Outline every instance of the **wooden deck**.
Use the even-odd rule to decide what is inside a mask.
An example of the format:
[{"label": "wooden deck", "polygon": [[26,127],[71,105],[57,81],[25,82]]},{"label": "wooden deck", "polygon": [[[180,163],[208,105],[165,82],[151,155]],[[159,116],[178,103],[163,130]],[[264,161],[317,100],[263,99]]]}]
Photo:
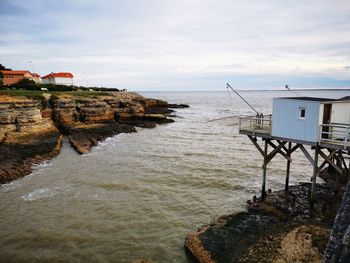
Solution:
[{"label": "wooden deck", "polygon": [[332,123],[330,124],[324,124],[320,125],[319,140],[320,145],[324,145],[326,147],[339,149],[343,149],[349,151],[350,149],[350,124]]},{"label": "wooden deck", "polygon": [[267,115],[267,119],[265,115],[264,118],[250,117],[240,117],[239,128],[239,132],[242,134],[251,135],[256,137],[260,137],[267,138],[271,137],[271,115]]},{"label": "wooden deck", "polygon": [[272,122],[271,115],[268,115],[263,118],[251,117],[241,117],[239,124],[239,133],[254,137],[262,138],[264,139],[279,140],[301,144],[309,145],[314,146],[318,145],[323,148],[327,148],[341,150],[350,151],[350,125],[346,124],[331,124],[327,125],[323,124],[319,126],[319,138],[320,138],[318,142],[311,142],[298,140],[287,138],[274,137],[271,133],[272,131]]}]

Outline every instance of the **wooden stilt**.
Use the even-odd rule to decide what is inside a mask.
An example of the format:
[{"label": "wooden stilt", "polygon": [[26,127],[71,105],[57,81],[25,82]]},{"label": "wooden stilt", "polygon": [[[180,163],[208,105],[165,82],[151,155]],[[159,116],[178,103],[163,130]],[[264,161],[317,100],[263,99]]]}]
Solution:
[{"label": "wooden stilt", "polygon": [[340,177],[343,175],[342,162],[340,155],[340,151],[338,151],[338,155],[336,159],[336,164],[339,169],[340,167],[340,172],[337,171],[336,174],[335,186],[333,187],[335,187],[335,191],[337,194],[339,187],[340,181]]},{"label": "wooden stilt", "polygon": [[257,140],[255,137],[249,136],[248,137],[251,141],[256,147],[263,157],[264,157],[264,153],[259,144],[256,142]]},{"label": "wooden stilt", "polygon": [[265,200],[266,192],[266,174],[268,154],[267,152],[268,150],[268,141],[266,138],[264,148],[264,158],[263,173],[262,190],[261,196],[263,201],[264,198]]},{"label": "wooden stilt", "polygon": [[315,151],[313,163],[313,174],[312,181],[311,194],[310,198],[311,204],[313,204],[315,200],[314,201],[315,195],[316,177],[317,177],[318,171],[318,163],[319,147],[318,143],[315,148]]},{"label": "wooden stilt", "polygon": [[348,178],[349,173],[349,171],[350,173],[349,168],[346,163],[343,155],[341,151],[340,151],[339,155],[341,159],[344,169],[343,171],[345,179],[346,178]]},{"label": "wooden stilt", "polygon": [[289,159],[287,159],[287,168],[286,173],[285,188],[285,192],[288,192],[289,186],[289,180],[290,166],[291,160],[290,162],[291,152],[291,148],[292,144],[290,141],[288,144],[287,157],[288,155]]}]

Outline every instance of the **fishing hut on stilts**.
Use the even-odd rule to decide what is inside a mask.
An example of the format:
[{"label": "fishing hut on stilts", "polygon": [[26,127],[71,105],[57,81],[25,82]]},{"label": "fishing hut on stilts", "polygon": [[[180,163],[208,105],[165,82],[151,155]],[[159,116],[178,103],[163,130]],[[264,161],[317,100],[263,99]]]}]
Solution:
[{"label": "fishing hut on stilts", "polygon": [[[345,175],[349,181],[350,177],[350,163],[349,159],[350,153],[350,96],[338,99],[333,99],[309,97],[291,97],[273,98],[272,115],[267,115],[259,114],[249,117],[240,117],[239,124],[239,133],[247,135],[250,140],[255,146],[263,158],[261,198],[264,199],[266,194],[267,166],[278,153],[286,159],[286,167],[285,190],[288,191],[292,154],[299,148],[303,154],[313,167],[312,182],[310,197],[311,205],[315,200],[315,188],[317,176],[320,172],[327,164],[337,172],[336,187],[339,180],[339,175]],[[260,138],[263,142],[263,148],[257,143]],[[306,148],[311,147],[311,154]],[[229,88],[233,89],[227,84]]]}]

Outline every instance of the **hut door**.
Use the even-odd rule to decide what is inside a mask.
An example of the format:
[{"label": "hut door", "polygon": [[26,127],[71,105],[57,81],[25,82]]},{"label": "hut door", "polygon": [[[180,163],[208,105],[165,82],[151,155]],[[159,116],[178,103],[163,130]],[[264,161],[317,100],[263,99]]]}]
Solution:
[{"label": "hut door", "polygon": [[[324,104],[324,105],[323,122],[321,123],[326,124],[330,124],[331,110],[331,106],[333,105],[329,104]],[[322,127],[322,131],[325,132],[329,132],[329,127]],[[322,138],[329,138],[328,134],[322,134]]]}]

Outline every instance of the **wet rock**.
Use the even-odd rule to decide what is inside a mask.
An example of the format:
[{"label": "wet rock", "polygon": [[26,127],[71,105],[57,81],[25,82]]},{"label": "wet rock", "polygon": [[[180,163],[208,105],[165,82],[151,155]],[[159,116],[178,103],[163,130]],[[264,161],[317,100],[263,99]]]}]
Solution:
[{"label": "wet rock", "polygon": [[348,183],[340,206],[338,211],[333,225],[331,234],[324,254],[325,262],[350,262],[350,183]]},{"label": "wet rock", "polygon": [[205,249],[199,237],[202,232],[197,232],[199,233],[192,233],[188,235],[187,236],[185,242],[185,247],[189,250],[192,255],[196,259],[201,263],[215,263],[215,262],[207,249]]},{"label": "wet rock", "polygon": [[72,129],[68,132],[70,133],[69,138],[70,143],[73,147],[78,153],[85,154],[89,152],[93,146],[97,145],[97,143],[115,135],[121,133],[125,133],[136,132],[134,126],[125,124],[111,123],[107,123],[103,124],[98,124],[98,125],[75,128]]},{"label": "wet rock", "polygon": [[[257,202],[249,206],[247,210],[256,212],[257,211],[273,215],[281,220],[291,220],[297,222],[310,219],[322,222],[327,222],[330,224],[333,222],[341,196],[341,192],[337,195],[334,194],[331,187],[327,185],[316,184],[316,190],[315,197],[316,203],[314,204],[314,208],[311,208],[309,196],[311,189],[311,183],[301,183],[301,184],[289,187],[289,191],[287,193],[283,190],[273,192],[267,196],[263,202]],[[325,211],[323,211],[323,206],[325,205],[330,208]]]},{"label": "wet rock", "polygon": [[153,261],[148,259],[138,259],[136,260],[135,260],[131,263],[153,263]]},{"label": "wet rock", "polygon": [[170,114],[174,112],[173,110],[166,107],[155,107],[151,108],[146,108],[145,111],[146,114]]},{"label": "wet rock", "polygon": [[192,252],[195,257],[201,262],[237,262],[244,254],[248,252],[249,247],[261,236],[278,223],[278,220],[272,216],[266,215],[259,213],[251,213],[244,212],[236,214],[222,217],[208,226],[204,226],[196,233],[189,234],[186,238],[185,247]]},{"label": "wet rock", "polygon": [[[311,183],[303,183],[295,186],[290,186],[288,193],[283,190],[269,193],[264,200],[258,199],[254,202],[248,202],[247,212],[225,216],[211,224],[203,227],[195,233],[189,234],[186,238],[185,247],[201,262],[202,258],[210,257],[213,262],[309,262],[319,262],[329,235],[329,230],[333,222],[342,194],[335,195],[331,187],[324,185],[316,185],[316,202],[312,210],[310,206],[309,195]],[[297,261],[304,256],[311,260]],[[325,204],[329,208],[325,211],[321,207]],[[298,246],[304,244],[303,248]]]},{"label": "wet rock", "polygon": [[50,132],[28,135],[23,135],[20,137],[16,137],[14,141],[13,138],[6,140],[0,146],[0,184],[6,183],[24,176],[32,172],[32,168],[31,170],[32,165],[52,158],[59,154],[63,137],[58,131],[54,132]]},{"label": "wet rock", "polygon": [[345,186],[348,180],[346,171],[345,171],[341,174],[337,173],[335,169],[331,166],[327,168],[322,170],[319,174],[318,176],[324,180],[329,186],[336,187],[336,184],[339,184],[339,186]]},{"label": "wet rock", "polygon": [[189,108],[189,105],[183,104],[168,104],[168,108]]}]

